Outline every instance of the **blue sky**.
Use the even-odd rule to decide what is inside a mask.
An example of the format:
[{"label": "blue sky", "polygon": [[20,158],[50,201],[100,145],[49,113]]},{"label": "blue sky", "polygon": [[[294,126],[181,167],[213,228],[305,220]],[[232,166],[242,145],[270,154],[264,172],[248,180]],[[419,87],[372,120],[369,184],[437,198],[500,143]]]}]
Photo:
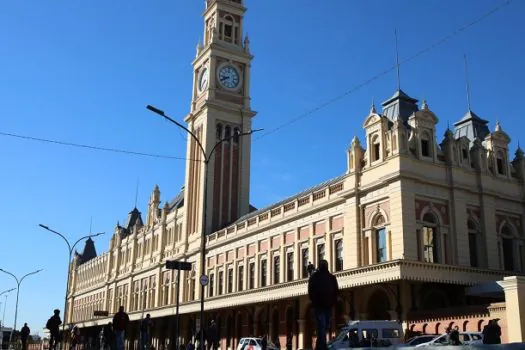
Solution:
[{"label": "blue sky", "polygon": [[[204,1],[28,1],[10,0],[2,2],[0,17],[0,132],[171,156],[185,157],[185,135],[144,108],[151,103],[181,121],[189,109],[192,81],[192,65],[197,41],[202,37]],[[254,126],[270,131],[363,83],[394,64],[394,31],[397,27],[401,62],[473,21],[505,1],[500,0],[424,1],[381,1],[247,0],[246,28],[255,58],[252,68],[252,107],[259,112]],[[28,322],[33,331],[40,331],[54,308],[62,309],[66,274],[67,250],[60,238],[36,227],[42,222],[74,240],[88,233],[92,216],[94,232],[107,231],[108,235],[95,241],[99,252],[104,251],[117,220],[123,221],[134,205],[136,184],[139,180],[138,207],[143,213],[154,185],[159,184],[163,201],[175,196],[183,183],[184,160],[142,157],[48,144],[0,135],[0,217],[2,221],[0,267],[19,275],[41,268],[45,271],[24,281],[21,288],[18,325]],[[525,128],[520,106],[525,78],[523,66],[525,27],[522,20],[525,10],[525,2],[514,0],[507,6],[401,67],[401,84],[404,91],[416,98],[425,100],[440,119],[438,134],[441,138],[447,124],[460,119],[466,111],[463,54],[468,54],[473,110],[493,123],[497,118],[512,137],[512,157],[520,135],[516,131]],[[379,103],[392,95],[397,85],[393,70],[365,86],[293,123],[253,142],[251,203],[260,208],[345,171],[346,162],[345,149],[354,135],[363,136],[362,125],[373,98]],[[6,325],[13,325],[14,293],[8,298]],[[13,286],[12,278],[0,273],[0,292]]]}]

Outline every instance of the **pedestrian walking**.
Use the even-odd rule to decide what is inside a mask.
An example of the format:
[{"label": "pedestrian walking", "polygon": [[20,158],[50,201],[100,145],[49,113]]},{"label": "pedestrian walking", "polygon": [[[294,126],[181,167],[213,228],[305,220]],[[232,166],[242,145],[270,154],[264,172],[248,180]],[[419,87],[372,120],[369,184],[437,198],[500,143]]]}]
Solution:
[{"label": "pedestrian walking", "polygon": [[332,309],[337,301],[339,290],[338,283],[336,277],[328,271],[328,262],[322,259],[319,263],[318,270],[310,276],[308,287],[308,293],[315,316],[317,328],[317,333],[316,350],[326,350],[327,348],[326,336],[330,323]]},{"label": "pedestrian walking", "polygon": [[111,322],[108,322],[108,324],[104,326],[102,332],[103,336],[104,350],[114,350],[115,348],[115,338],[113,330],[113,326]]},{"label": "pedestrian walking", "polygon": [[49,346],[50,350],[56,350],[56,346],[61,340],[60,332],[59,328],[62,323],[60,316],[60,310],[55,308],[53,316],[51,316],[48,320],[46,324],[46,328],[49,330],[50,334]]},{"label": "pedestrian walking", "polygon": [[153,324],[152,320],[151,319],[150,314],[147,314],[145,318],[141,321],[140,328],[140,330],[141,350],[149,350],[148,344],[149,345],[150,343],[151,335],[151,331]]},{"label": "pedestrian walking", "polygon": [[22,344],[22,350],[27,350],[27,343],[30,333],[30,329],[27,324],[28,323],[24,323],[24,325],[21,330],[20,332],[20,336]]},{"label": "pedestrian walking", "polygon": [[[213,348],[213,350],[218,350],[218,331],[217,326],[214,320],[211,320],[210,325],[206,333],[207,339],[207,349],[210,350]],[[201,348],[204,349],[204,346]]]},{"label": "pedestrian walking", "polygon": [[113,329],[115,334],[116,342],[116,350],[124,350],[125,332],[129,323],[129,318],[128,314],[124,311],[124,307],[120,306],[118,312],[114,315],[113,320]]},{"label": "pedestrian walking", "polygon": [[74,326],[71,331],[71,350],[76,350],[81,340],[80,331],[78,327],[76,326]]}]

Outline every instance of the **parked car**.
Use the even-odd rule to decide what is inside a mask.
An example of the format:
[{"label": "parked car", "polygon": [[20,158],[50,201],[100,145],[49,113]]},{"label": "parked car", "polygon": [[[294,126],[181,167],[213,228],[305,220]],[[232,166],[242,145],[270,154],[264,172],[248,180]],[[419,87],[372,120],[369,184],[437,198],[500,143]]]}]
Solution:
[{"label": "parked car", "polygon": [[[237,350],[261,350],[262,348],[261,343],[262,345],[262,338],[254,337],[249,337],[245,338],[241,338],[238,345]],[[271,341],[267,341],[267,350],[279,350],[276,345],[274,345]]]},{"label": "parked car", "polygon": [[[459,332],[459,339],[461,343],[465,345],[482,344],[483,336],[481,332]],[[447,334],[442,334],[436,338],[426,343],[421,344],[415,346],[417,347],[432,346],[441,346],[448,345],[448,339]]]},{"label": "parked car", "polygon": [[363,344],[366,339],[374,340],[377,346],[387,346],[401,344],[403,337],[403,330],[401,324],[396,321],[378,321],[373,320],[369,321],[351,321],[349,322],[341,328],[337,336],[328,343],[328,348],[331,350],[347,348],[352,346],[356,347]]},{"label": "parked car", "polygon": [[406,343],[397,345],[397,347],[414,347],[417,345],[429,342],[433,340],[439,336],[440,335],[423,335],[419,336],[416,336],[409,339]]}]

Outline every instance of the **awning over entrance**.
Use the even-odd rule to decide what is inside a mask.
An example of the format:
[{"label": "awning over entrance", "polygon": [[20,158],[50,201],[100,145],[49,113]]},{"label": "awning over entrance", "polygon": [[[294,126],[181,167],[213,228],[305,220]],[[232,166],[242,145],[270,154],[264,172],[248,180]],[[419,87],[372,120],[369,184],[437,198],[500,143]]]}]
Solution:
[{"label": "awning over entrance", "polygon": [[480,283],[482,284],[475,285],[466,289],[466,295],[470,296],[495,297],[504,297],[504,288],[500,285],[501,281],[489,281],[491,282]]}]

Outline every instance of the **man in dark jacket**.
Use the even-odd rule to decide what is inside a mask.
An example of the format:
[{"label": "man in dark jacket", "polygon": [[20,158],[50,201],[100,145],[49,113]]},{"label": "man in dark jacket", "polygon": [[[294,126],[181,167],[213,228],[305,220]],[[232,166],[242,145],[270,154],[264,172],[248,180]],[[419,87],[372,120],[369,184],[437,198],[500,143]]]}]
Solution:
[{"label": "man in dark jacket", "polygon": [[125,331],[129,323],[129,318],[128,314],[124,311],[124,307],[120,306],[118,312],[114,315],[113,320],[113,329],[115,334],[116,342],[116,350],[124,350]]},{"label": "man in dark jacket", "polygon": [[24,325],[21,330],[20,334],[22,345],[22,350],[27,350],[27,343],[30,333],[30,329],[27,324],[28,323],[24,323]]},{"label": "man in dark jacket", "polygon": [[328,271],[328,262],[325,260],[320,260],[317,272],[311,275],[308,285],[308,292],[312,307],[314,311],[317,327],[317,335],[316,350],[326,350],[327,348],[326,337],[330,322],[332,309],[337,301],[339,289],[336,277]]},{"label": "man in dark jacket", "polygon": [[[210,326],[208,328],[206,334],[207,346],[208,350],[212,349],[217,350],[218,348],[218,331],[217,326],[214,320],[211,320]],[[202,346],[202,349],[204,349],[204,346]]]},{"label": "man in dark jacket", "polygon": [[60,310],[56,309],[54,311],[54,315],[47,321],[46,326],[50,333],[49,348],[52,350],[56,349],[56,345],[60,342],[60,332],[59,328],[62,323],[60,316]]}]

